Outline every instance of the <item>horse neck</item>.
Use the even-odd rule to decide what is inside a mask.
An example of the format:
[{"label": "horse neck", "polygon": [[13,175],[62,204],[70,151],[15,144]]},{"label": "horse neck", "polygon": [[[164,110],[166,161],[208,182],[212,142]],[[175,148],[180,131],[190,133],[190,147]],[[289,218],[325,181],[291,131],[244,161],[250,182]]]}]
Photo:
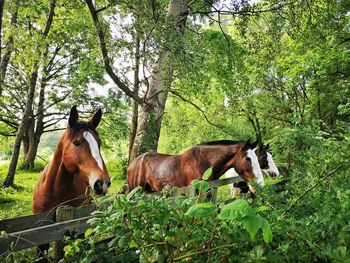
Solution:
[{"label": "horse neck", "polygon": [[202,146],[200,149],[200,159],[206,160],[209,167],[213,167],[213,171],[210,180],[216,180],[224,173],[234,165],[235,160],[235,156],[240,146],[238,145],[220,145],[214,146]]},{"label": "horse neck", "polygon": [[[57,147],[54,153],[54,157],[50,163],[49,167],[47,171],[46,176],[45,188],[48,193],[57,192],[53,189],[62,189],[68,195],[74,195],[77,188],[74,184],[76,180],[79,175],[74,175],[69,173],[65,167],[63,163],[63,151],[61,142],[59,142]],[[83,194],[83,192],[79,194]]]}]

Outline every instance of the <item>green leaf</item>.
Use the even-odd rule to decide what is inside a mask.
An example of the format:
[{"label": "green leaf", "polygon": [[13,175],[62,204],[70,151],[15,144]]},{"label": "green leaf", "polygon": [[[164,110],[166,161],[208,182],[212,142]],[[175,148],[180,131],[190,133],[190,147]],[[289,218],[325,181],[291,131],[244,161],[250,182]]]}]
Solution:
[{"label": "green leaf", "polygon": [[132,248],[137,248],[138,247],[137,243],[133,240],[131,240],[129,244],[129,247]]},{"label": "green leaf", "polygon": [[245,217],[239,220],[241,222],[242,222],[246,230],[247,230],[253,240],[260,227],[261,227],[261,221],[259,217],[260,216],[255,215],[251,215],[246,217]]},{"label": "green leaf", "polygon": [[89,237],[93,232],[93,229],[92,228],[88,228],[85,232],[84,237],[85,239]]},{"label": "green leaf", "polygon": [[266,243],[270,243],[272,240],[272,236],[273,238],[271,228],[267,220],[266,219],[258,215],[258,217],[260,217],[261,225],[263,234],[263,238]]},{"label": "green leaf", "polygon": [[210,189],[211,188],[208,182],[200,180],[193,180],[191,183],[193,188],[196,189],[203,191],[206,191]]},{"label": "green leaf", "polygon": [[269,210],[269,207],[265,206],[261,206],[257,208],[254,208],[254,210],[256,213]]},{"label": "green leaf", "polygon": [[233,202],[222,207],[221,213],[219,214],[219,218],[223,220],[236,219],[240,219],[255,214],[253,210],[249,205],[247,201],[242,199],[238,199]]},{"label": "green leaf", "polygon": [[207,169],[204,173],[202,177],[202,180],[206,180],[204,181],[208,180],[211,175],[212,175],[213,169],[212,167],[211,167]]},{"label": "green leaf", "polygon": [[130,192],[129,194],[128,192],[127,199],[128,200],[130,200],[137,192],[142,190],[142,186],[138,186],[131,191]]},{"label": "green leaf", "polygon": [[189,208],[185,215],[189,216],[198,217],[208,217],[214,215],[216,212],[216,208],[213,202],[207,202],[205,203],[195,204]]}]

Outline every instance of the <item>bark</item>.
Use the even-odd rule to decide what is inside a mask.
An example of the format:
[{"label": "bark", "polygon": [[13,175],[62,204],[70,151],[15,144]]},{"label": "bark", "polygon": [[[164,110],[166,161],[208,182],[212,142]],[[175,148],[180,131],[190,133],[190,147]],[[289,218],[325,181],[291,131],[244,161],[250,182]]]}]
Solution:
[{"label": "bark", "polygon": [[[21,143],[25,134],[27,125],[32,112],[32,107],[34,100],[35,89],[38,76],[39,65],[39,61],[35,61],[33,65],[32,72],[30,76],[29,87],[26,101],[26,105],[25,109],[16,137],[13,149],[13,152],[9,169],[7,175],[3,184],[4,187],[8,187],[12,185],[14,180],[15,171],[17,166],[20,149]],[[50,30],[53,21],[55,6],[56,8],[56,0],[52,0],[50,3],[50,9],[48,17],[45,28],[42,34],[42,39],[45,40]],[[39,54],[38,55],[39,60],[42,56],[40,53],[40,49],[38,49]],[[46,54],[43,55],[43,58],[47,56],[47,51],[45,51]]]},{"label": "bark", "polygon": [[[135,138],[138,124],[138,104],[137,102],[133,100],[132,105],[132,115],[131,126],[129,142],[129,154],[128,159],[130,163],[130,155],[132,147],[134,143]],[[139,72],[140,68],[140,40],[138,35],[136,36],[135,57],[135,62],[134,79],[134,83],[133,92],[138,94],[140,86]]]},{"label": "bark", "polygon": [[26,128],[30,120],[30,113],[31,111],[34,98],[35,89],[38,72],[35,68],[37,68],[38,63],[35,63],[34,66],[34,70],[31,75],[30,79],[29,88],[27,96],[25,112],[24,112],[16,137],[13,149],[13,151],[9,168],[8,173],[3,184],[4,187],[8,187],[12,185],[14,180],[15,171],[17,166],[20,150],[21,143],[23,138],[25,134]]},{"label": "bark", "polygon": [[172,81],[173,71],[173,66],[172,64],[176,51],[170,49],[167,44],[176,44],[182,37],[185,24],[188,12],[188,4],[187,0],[169,0],[167,16],[167,24],[164,31],[163,40],[160,44],[159,51],[158,60],[152,71],[152,75],[149,88],[144,98],[140,98],[138,94],[129,88],[126,84],[122,82],[112,68],[106,44],[104,31],[98,17],[98,13],[93,4],[92,0],[86,0],[92,19],[98,34],[100,48],[104,62],[104,66],[107,73],[118,87],[126,93],[130,98],[137,102],[140,110],[137,130],[134,142],[130,154],[130,161],[141,153],[152,149],[156,151],[160,132],[161,122],[168,94],[168,91]]},{"label": "bark", "polygon": [[2,37],[1,39],[2,27],[3,16],[4,6],[5,0],[0,0],[0,54],[2,54],[1,50],[2,44]]},{"label": "bark", "polygon": [[[0,70],[0,97],[2,96],[4,80],[5,80],[7,68],[11,57],[14,41],[14,36],[15,35],[11,34],[8,39],[6,50],[4,54],[1,59]],[[11,26],[15,25],[17,23],[17,19],[19,4],[19,0],[16,0],[13,15],[12,13],[11,23],[10,21]],[[2,14],[3,10],[4,0],[0,0],[1,2],[1,24],[2,22]],[[2,42],[2,40],[0,44],[1,46]]]},{"label": "bark", "polygon": [[[31,131],[32,134],[29,141],[28,150],[25,154],[24,165],[25,168],[29,169],[34,167],[35,160],[37,153],[41,137],[44,131],[44,105],[45,95],[46,81],[45,77],[44,77],[41,82],[39,94],[39,98],[37,114],[36,119],[35,132],[34,129],[34,124],[30,131]],[[33,117],[33,123],[35,123],[34,116]]]},{"label": "bark", "polygon": [[159,137],[160,135],[161,123],[168,95],[168,92],[173,79],[173,61],[177,50],[168,47],[169,43],[178,47],[180,46],[181,39],[183,35],[184,27],[187,18],[188,10],[188,2],[185,0],[170,0],[169,2],[167,16],[167,27],[164,31],[163,41],[159,49],[158,61],[153,69],[149,88],[146,93],[144,103],[140,106],[139,120],[135,140],[130,155],[130,160],[133,160],[138,155],[151,150],[157,150]]}]

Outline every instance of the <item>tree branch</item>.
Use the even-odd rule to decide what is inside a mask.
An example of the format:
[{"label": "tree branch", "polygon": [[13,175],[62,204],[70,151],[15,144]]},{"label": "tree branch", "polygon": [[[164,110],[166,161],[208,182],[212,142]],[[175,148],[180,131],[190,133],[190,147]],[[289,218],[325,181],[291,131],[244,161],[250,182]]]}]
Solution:
[{"label": "tree branch", "polygon": [[322,177],[315,183],[311,186],[302,194],[296,199],[292,202],[290,206],[283,212],[282,217],[284,217],[297,203],[313,189],[321,182],[326,179],[337,171],[345,166],[348,166],[350,162],[350,160],[349,160],[332,170]]},{"label": "tree branch", "polygon": [[227,134],[231,134],[225,130],[223,126],[216,124],[209,120],[209,119],[204,111],[200,107],[189,100],[185,98],[177,92],[173,90],[170,90],[171,93],[178,97],[185,102],[186,102],[190,104],[194,107],[201,112],[207,122],[213,126],[217,128],[223,132]]},{"label": "tree branch", "polygon": [[93,22],[98,33],[99,41],[104,63],[105,69],[107,73],[118,87],[122,90],[130,97],[136,101],[137,103],[142,104],[143,102],[142,98],[139,97],[137,93],[134,92],[123,82],[120,79],[115,73],[112,68],[110,64],[110,61],[107,49],[105,39],[105,37],[101,24],[100,20],[99,22],[98,14],[92,2],[92,0],[86,0]]}]

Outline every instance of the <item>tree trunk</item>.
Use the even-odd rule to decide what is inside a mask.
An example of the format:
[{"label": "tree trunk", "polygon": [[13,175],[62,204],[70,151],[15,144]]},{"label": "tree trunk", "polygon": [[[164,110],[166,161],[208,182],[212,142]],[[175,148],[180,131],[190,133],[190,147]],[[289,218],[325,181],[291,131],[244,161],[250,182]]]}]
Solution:
[{"label": "tree trunk", "polygon": [[[0,72],[0,97],[2,96],[4,80],[5,80],[6,73],[8,65],[9,62],[11,57],[14,40],[14,36],[15,35],[11,34],[8,39],[6,50],[4,54],[1,59]],[[17,23],[17,19],[19,4],[19,0],[17,0],[15,3],[14,11],[12,15],[11,22],[10,21],[11,26],[15,25]],[[1,12],[4,12],[3,11],[4,0],[0,0],[1,2],[2,8]],[[2,21],[2,13],[1,14],[1,23]],[[2,40],[0,44],[1,46],[2,44]]]},{"label": "tree trunk", "polygon": [[[32,74],[31,72],[29,86],[26,102],[26,105],[24,113],[16,135],[10,166],[7,175],[3,184],[4,187],[8,187],[12,185],[14,180],[14,176],[17,164],[22,140],[25,134],[27,125],[32,111],[32,107],[34,100],[35,89],[38,76],[39,65],[39,61],[36,61],[33,65]],[[50,3],[50,9],[48,17],[44,31],[41,38],[45,39],[48,35],[53,21],[54,11],[56,4],[56,0],[52,0]],[[38,55],[39,60],[41,59],[40,49],[38,49],[39,54]],[[47,47],[44,55],[43,53],[44,59],[47,55]]]},{"label": "tree trunk", "polygon": [[[28,151],[25,155],[24,163],[24,167],[28,169],[32,169],[35,165],[35,160],[37,153],[41,137],[44,131],[44,104],[45,96],[46,80],[44,76],[43,78],[40,87],[39,98],[37,115],[36,122],[35,133],[34,130],[34,125],[33,128],[33,132],[32,139],[29,144]],[[44,69],[44,74],[47,75],[47,71],[46,73]],[[33,119],[33,123],[35,123],[35,120]]]},{"label": "tree trunk", "polygon": [[102,55],[105,69],[107,73],[118,87],[128,96],[134,100],[139,104],[140,110],[137,130],[134,142],[130,154],[130,161],[141,153],[152,149],[156,150],[158,142],[161,124],[162,115],[163,115],[169,87],[171,86],[173,71],[173,59],[180,49],[176,50],[170,48],[166,45],[176,43],[175,46],[179,47],[178,42],[182,39],[184,28],[188,13],[188,0],[170,0],[168,7],[166,28],[162,31],[164,32],[163,39],[159,45],[158,61],[153,69],[151,81],[149,88],[144,99],[141,98],[123,82],[121,80],[114,71],[110,63],[105,37],[105,33],[98,16],[98,11],[96,10],[92,0],[86,0],[92,19],[98,34],[100,48]]},{"label": "tree trunk", "polygon": [[158,61],[153,69],[149,88],[145,96],[145,102],[140,106],[139,121],[135,138],[130,154],[130,161],[139,155],[150,150],[157,150],[158,142],[160,134],[161,124],[169,89],[173,79],[173,60],[178,50],[173,50],[167,46],[170,43],[177,43],[177,48],[179,48],[183,32],[188,12],[188,2],[185,0],[170,0],[169,2],[167,16],[167,23],[162,43],[159,49]]},{"label": "tree trunk", "polygon": [[0,0],[0,54],[2,54],[1,50],[2,46],[2,39],[1,37],[2,33],[1,35],[2,31],[2,26],[3,16],[4,6],[5,0]]},{"label": "tree trunk", "polygon": [[29,115],[28,122],[26,126],[26,130],[23,137],[22,142],[23,140],[24,156],[25,156],[28,154],[30,146],[33,142],[34,132],[34,127],[35,125],[34,118],[32,110]]},{"label": "tree trunk", "polygon": [[8,172],[8,173],[3,184],[4,187],[8,187],[12,185],[14,180],[14,176],[18,161],[20,150],[21,143],[23,138],[26,131],[26,128],[29,121],[30,115],[30,113],[32,109],[32,105],[34,100],[34,97],[36,82],[38,74],[38,65],[36,62],[33,67],[34,69],[33,73],[31,74],[29,88],[26,103],[26,107],[17,133],[13,149],[10,166]]},{"label": "tree trunk", "polygon": [[[130,133],[129,144],[129,153],[128,160],[130,163],[130,156],[132,147],[134,143],[135,138],[138,124],[138,104],[137,102],[133,100],[132,105],[132,116]],[[139,33],[137,32],[136,40],[135,55],[135,60],[134,79],[134,83],[133,92],[137,93],[138,94],[140,86],[139,74],[140,64],[140,40],[138,35]]]}]

